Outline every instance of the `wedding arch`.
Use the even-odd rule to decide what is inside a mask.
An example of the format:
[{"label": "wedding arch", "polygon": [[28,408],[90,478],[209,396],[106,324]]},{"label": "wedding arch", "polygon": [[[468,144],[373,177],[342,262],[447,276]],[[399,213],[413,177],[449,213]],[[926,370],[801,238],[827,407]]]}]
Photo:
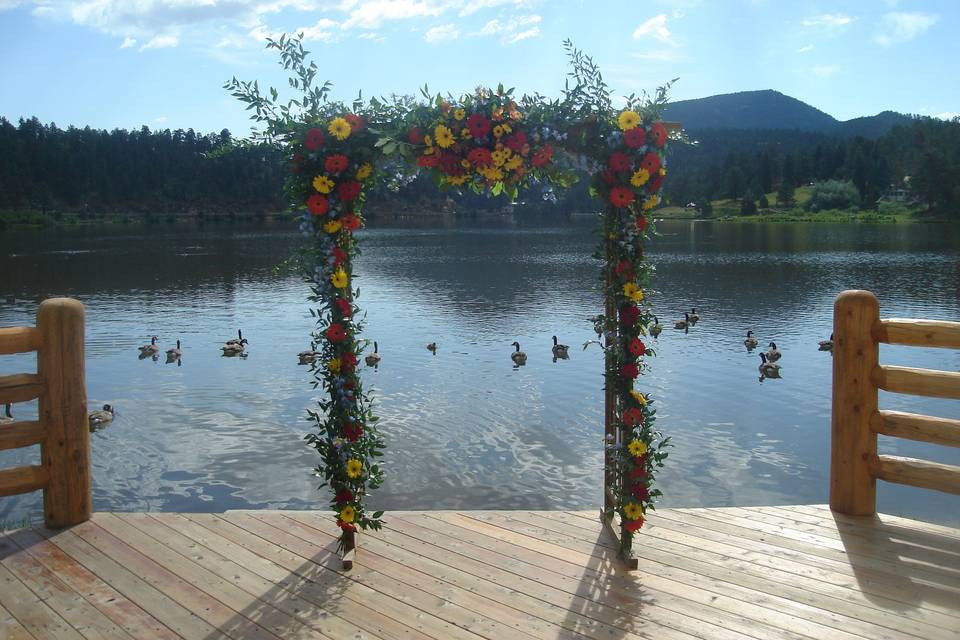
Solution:
[{"label": "wedding arch", "polygon": [[512,88],[482,89],[460,97],[433,95],[424,87],[422,101],[407,97],[357,99],[349,105],[329,99],[331,83],[316,83],[318,68],[304,48],[301,36],[283,36],[266,44],[277,52],[298,97],[281,103],[277,89],[262,93],[257,83],[233,79],[224,86],[247,106],[263,129],[254,133],[252,142],[283,146],[291,165],[284,193],[310,241],[300,256],[303,275],[310,284],[318,357],[312,368],[315,386],[326,394],[308,414],[316,429],[305,437],[322,458],[315,471],[332,492],[330,507],[341,530],[340,549],[349,567],[359,529],[381,529],[383,512],[366,509],[366,495],[382,484],[384,444],[369,394],[364,391],[358,365],[367,343],[360,338],[362,327],[352,269],[359,252],[355,232],[364,227],[363,206],[366,190],[378,181],[398,181],[417,172],[428,172],[441,189],[469,189],[477,193],[516,198],[519,189],[540,185],[547,189],[569,187],[583,171],[590,175],[590,192],[602,205],[599,251],[605,307],[596,319],[605,353],[605,456],[603,517],[620,540],[621,557],[634,566],[632,539],[661,492],[653,487],[654,475],[663,466],[669,439],[656,430],[654,401],[636,385],[654,352],[644,341],[653,318],[648,293],[650,269],[644,258],[643,241],[652,231],[650,211],[659,204],[666,171],[665,150],[669,137],[680,129],[658,121],[670,84],[660,87],[653,96],[627,96],[622,108],[614,108],[612,95],[594,61],[565,41],[571,68],[562,99],[550,100],[539,95],[516,97]]}]

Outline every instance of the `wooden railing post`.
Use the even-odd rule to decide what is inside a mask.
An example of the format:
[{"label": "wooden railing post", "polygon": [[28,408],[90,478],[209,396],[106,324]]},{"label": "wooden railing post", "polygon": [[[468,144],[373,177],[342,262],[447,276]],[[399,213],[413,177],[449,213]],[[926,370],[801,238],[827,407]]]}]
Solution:
[{"label": "wooden railing post", "polygon": [[879,346],[872,336],[872,330],[879,322],[879,301],[870,291],[850,290],[840,294],[835,301],[834,314],[833,377],[830,506],[833,511],[851,515],[873,515],[876,511],[876,481],[872,467],[875,463],[877,451],[877,434],[871,430],[871,420],[878,410],[878,390],[871,376],[879,364]]},{"label": "wooden railing post", "polygon": [[84,307],[79,301],[65,298],[54,298],[41,303],[37,315],[37,325],[40,336],[40,347],[38,353],[38,373],[45,382],[45,390],[39,399],[39,416],[47,434],[42,447],[42,463],[49,475],[49,482],[44,492],[45,523],[48,527],[57,528],[78,524],[90,518],[92,509],[91,462],[85,381],[84,340]]}]

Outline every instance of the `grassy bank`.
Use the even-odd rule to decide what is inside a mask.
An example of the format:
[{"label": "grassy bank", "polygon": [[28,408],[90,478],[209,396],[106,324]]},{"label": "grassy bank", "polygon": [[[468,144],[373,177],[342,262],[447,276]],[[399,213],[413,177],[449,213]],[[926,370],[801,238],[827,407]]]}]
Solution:
[{"label": "grassy bank", "polygon": [[0,215],[0,228],[23,227],[84,226],[143,224],[168,224],[206,222],[249,222],[280,218],[288,219],[290,214],[283,212],[274,213],[252,212],[209,213],[200,214],[191,212],[157,213],[147,215],[140,213],[102,213],[87,215],[72,213],[46,213],[26,210],[1,210]]}]

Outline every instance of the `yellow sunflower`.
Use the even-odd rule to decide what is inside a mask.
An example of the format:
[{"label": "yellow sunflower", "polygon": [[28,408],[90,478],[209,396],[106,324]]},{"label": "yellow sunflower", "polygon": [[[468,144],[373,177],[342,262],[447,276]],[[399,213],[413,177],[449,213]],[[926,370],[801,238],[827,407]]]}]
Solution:
[{"label": "yellow sunflower", "polygon": [[498,181],[503,179],[503,172],[498,168],[488,166],[482,167],[477,170],[480,174],[488,180],[493,181]]},{"label": "yellow sunflower", "polygon": [[655,195],[644,201],[642,205],[642,210],[649,210],[655,207],[659,204],[659,197]]},{"label": "yellow sunflower", "polygon": [[439,147],[445,149],[450,147],[454,143],[455,139],[451,130],[451,129],[444,125],[438,125],[434,131],[436,142]]},{"label": "yellow sunflower", "polygon": [[469,128],[465,127],[461,130],[461,138],[466,139],[464,140],[469,139],[471,138],[471,134]]},{"label": "yellow sunflower", "polygon": [[632,456],[639,457],[646,453],[648,449],[647,445],[641,440],[635,439],[630,442],[628,446],[628,450]]},{"label": "yellow sunflower", "polygon": [[339,117],[332,119],[328,127],[329,133],[341,141],[346,139],[351,133],[351,128],[348,122],[344,118]]},{"label": "yellow sunflower", "polygon": [[356,514],[355,508],[351,505],[345,505],[341,510],[339,516],[340,520],[346,524],[350,524],[354,522]]},{"label": "yellow sunflower", "polygon": [[341,360],[338,358],[333,358],[326,363],[326,368],[331,372],[335,374],[339,373],[341,369]]},{"label": "yellow sunflower", "polygon": [[431,147],[433,144],[433,140],[432,138],[429,134],[424,136],[424,143],[427,147]]},{"label": "yellow sunflower", "polygon": [[643,394],[636,390],[631,390],[630,395],[642,406],[647,406],[647,399]]},{"label": "yellow sunflower", "polygon": [[334,182],[329,178],[325,176],[316,176],[312,183],[315,190],[323,194],[330,194],[334,186]]},{"label": "yellow sunflower", "polygon": [[359,180],[364,180],[371,176],[373,170],[372,166],[368,163],[363,163],[365,164],[361,165],[356,174],[356,178]]},{"label": "yellow sunflower", "polygon": [[511,171],[515,170],[520,167],[523,163],[522,156],[514,155],[504,164],[504,168]]},{"label": "yellow sunflower", "polygon": [[491,158],[494,166],[498,167],[503,166],[509,157],[510,153],[509,155],[505,150],[496,150],[491,153]]},{"label": "yellow sunflower", "polygon": [[493,128],[493,133],[494,137],[498,139],[504,135],[504,127],[501,125],[495,125]]},{"label": "yellow sunflower", "polygon": [[329,234],[334,234],[338,232],[342,227],[342,223],[338,220],[329,220],[323,227],[325,232]]},{"label": "yellow sunflower", "polygon": [[447,177],[447,183],[458,186],[463,185],[467,181],[468,177],[467,175],[463,175],[459,176],[451,176]]},{"label": "yellow sunflower", "polygon": [[360,460],[356,459],[349,459],[346,464],[346,472],[348,477],[352,479],[358,478],[362,473],[363,466]]},{"label": "yellow sunflower", "polygon": [[453,115],[455,120],[460,121],[464,119],[466,115],[466,111],[462,108],[458,108],[453,111]]},{"label": "yellow sunflower", "polygon": [[339,268],[331,275],[330,280],[334,287],[341,289],[346,288],[348,284],[348,277],[346,273],[342,268]]},{"label": "yellow sunflower", "polygon": [[628,502],[624,507],[624,514],[628,520],[636,520],[642,517],[644,512],[642,506],[635,502]]},{"label": "yellow sunflower", "polygon": [[634,172],[630,180],[631,184],[635,187],[640,187],[647,183],[650,177],[649,172],[645,169],[642,168]]},{"label": "yellow sunflower", "polygon": [[622,289],[625,296],[632,299],[633,301],[638,303],[642,301],[644,296],[643,292],[635,283],[629,282],[623,285]]},{"label": "yellow sunflower", "polygon": [[618,116],[618,124],[621,130],[626,131],[631,130],[639,126],[641,119],[637,112],[630,110],[625,110]]}]

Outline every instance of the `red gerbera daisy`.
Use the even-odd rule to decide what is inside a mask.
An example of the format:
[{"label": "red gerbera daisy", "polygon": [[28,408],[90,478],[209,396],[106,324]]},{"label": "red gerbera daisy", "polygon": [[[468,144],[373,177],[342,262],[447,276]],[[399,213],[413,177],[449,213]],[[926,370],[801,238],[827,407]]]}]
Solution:
[{"label": "red gerbera daisy", "polygon": [[358,362],[356,355],[352,352],[346,352],[341,357],[341,363],[342,371],[346,372],[350,372],[357,366]]},{"label": "red gerbera daisy", "polygon": [[649,497],[649,488],[644,484],[635,485],[632,489],[632,494],[634,498],[641,501],[646,501]]},{"label": "red gerbera daisy", "polygon": [[534,167],[543,167],[551,161],[554,150],[550,145],[545,145],[537,150],[534,154],[531,161]]},{"label": "red gerbera daisy", "polygon": [[418,166],[428,168],[437,166],[439,162],[439,155],[435,154],[424,155],[420,156],[417,161]]},{"label": "red gerbera daisy", "polygon": [[347,259],[347,253],[343,249],[336,245],[331,252],[331,254],[337,266],[344,263]]},{"label": "red gerbera daisy", "polygon": [[352,305],[348,299],[342,298],[336,298],[335,302],[337,309],[341,315],[348,318],[352,315],[353,309]]},{"label": "red gerbera daisy", "polygon": [[334,154],[327,157],[324,164],[326,171],[333,173],[338,173],[346,170],[349,164],[349,160],[344,154]]},{"label": "red gerbera daisy", "polygon": [[361,117],[354,114],[347,114],[343,116],[346,121],[350,124],[352,132],[356,132],[360,130],[365,126],[365,122]]},{"label": "red gerbera daisy", "polygon": [[353,442],[357,441],[363,434],[363,430],[361,424],[356,422],[348,423],[343,429],[343,433],[345,438],[350,441]]},{"label": "red gerbera daisy", "polygon": [[623,527],[629,531],[633,533],[639,530],[643,526],[644,522],[642,517],[635,520],[627,520],[623,522]]},{"label": "red gerbera daisy", "polygon": [[458,174],[462,168],[460,164],[460,158],[454,153],[447,151],[443,151],[440,156],[439,163],[441,170],[448,175]]},{"label": "red gerbera daisy", "polygon": [[355,497],[351,491],[344,489],[336,493],[334,499],[337,504],[341,504],[354,501]]},{"label": "red gerbera daisy", "polygon": [[352,231],[359,229],[362,225],[361,219],[352,213],[344,215],[341,219],[342,224],[347,230]]},{"label": "red gerbera daisy", "polygon": [[645,482],[647,475],[647,471],[645,466],[646,454],[636,459],[637,461],[635,465],[628,473],[628,477],[632,480],[639,482]]},{"label": "red gerbera daisy", "polygon": [[322,130],[319,128],[311,128],[306,133],[304,143],[305,148],[310,151],[314,151],[324,144],[324,136]]},{"label": "red gerbera daisy", "polygon": [[649,193],[656,193],[660,188],[664,179],[664,176],[658,173],[654,178],[647,183],[646,188]]},{"label": "red gerbera daisy", "polygon": [[342,201],[347,202],[354,200],[361,194],[361,187],[360,183],[354,180],[348,180],[350,181],[341,182],[337,188],[337,195]]},{"label": "red gerbera daisy", "polygon": [[338,527],[345,531],[356,532],[356,527],[352,524],[346,523],[339,519],[337,519],[336,523]]},{"label": "red gerbera daisy", "polygon": [[639,339],[635,339],[630,342],[629,346],[629,350],[631,354],[637,357],[643,356],[645,353],[645,346],[643,342]]},{"label": "red gerbera daisy", "polygon": [[633,280],[633,269],[631,264],[628,260],[623,260],[618,263],[615,268],[615,273],[622,278],[629,280]]},{"label": "red gerbera daisy", "polygon": [[646,218],[641,212],[636,219],[635,226],[638,231],[642,233],[646,228],[648,223]]},{"label": "red gerbera daisy", "polygon": [[489,166],[492,162],[491,153],[487,148],[479,147],[470,151],[467,157],[472,164],[478,167]]},{"label": "red gerbera daisy", "polygon": [[408,142],[415,145],[423,144],[423,135],[418,127],[414,127],[408,132],[407,137]]},{"label": "red gerbera daisy", "polygon": [[639,375],[639,369],[637,365],[632,363],[629,363],[621,367],[621,374],[626,378],[636,379]]},{"label": "red gerbera daisy", "polygon": [[650,136],[653,141],[658,147],[662,148],[665,144],[668,136],[667,131],[663,124],[659,122],[655,122],[650,129]]},{"label": "red gerbera daisy", "polygon": [[634,194],[632,190],[627,187],[619,186],[612,189],[611,190],[609,198],[611,203],[616,207],[625,207],[630,205],[634,200]]},{"label": "red gerbera daisy", "polygon": [[622,325],[627,326],[632,326],[637,320],[639,318],[640,312],[637,306],[633,305],[627,305],[619,309],[619,318]]},{"label": "red gerbera daisy", "polygon": [[615,152],[611,154],[608,163],[610,169],[617,172],[624,172],[631,171],[632,167],[631,159],[627,154],[620,152]]},{"label": "red gerbera daisy", "polygon": [[525,145],[527,144],[527,138],[524,132],[520,131],[506,139],[506,146],[516,153],[520,153]]},{"label": "red gerbera daisy", "polygon": [[487,118],[480,114],[472,114],[467,120],[467,126],[472,137],[477,138],[483,138],[490,132],[491,126],[491,122]]},{"label": "red gerbera daisy", "polygon": [[631,427],[636,424],[642,422],[643,418],[643,413],[638,407],[633,407],[626,410],[623,415],[623,423]]},{"label": "red gerbera daisy", "polygon": [[661,167],[661,162],[659,156],[655,153],[647,153],[641,161],[641,168],[646,170],[651,176],[655,176]]},{"label": "red gerbera daisy", "polygon": [[326,214],[329,210],[329,202],[326,196],[319,194],[313,194],[307,200],[306,204],[311,214],[315,216],[320,216]]},{"label": "red gerbera daisy", "polygon": [[623,136],[625,145],[630,148],[637,148],[643,146],[646,141],[646,135],[644,129],[641,127],[636,127],[624,132]]},{"label": "red gerbera daisy", "polygon": [[345,340],[347,336],[344,326],[339,323],[332,323],[328,328],[326,332],[328,339],[334,342],[339,342]]}]

